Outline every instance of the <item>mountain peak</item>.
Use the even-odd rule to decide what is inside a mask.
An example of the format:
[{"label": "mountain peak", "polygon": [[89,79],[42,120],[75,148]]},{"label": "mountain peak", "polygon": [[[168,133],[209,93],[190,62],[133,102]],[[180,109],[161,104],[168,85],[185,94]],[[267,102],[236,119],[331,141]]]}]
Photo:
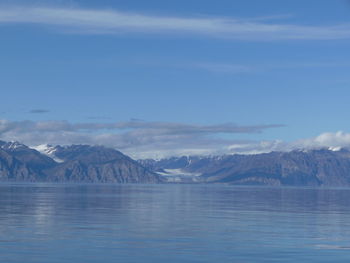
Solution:
[{"label": "mountain peak", "polygon": [[329,147],[328,150],[336,152],[344,150],[342,149],[344,148],[337,146],[339,147]]},{"label": "mountain peak", "polygon": [[13,151],[21,149],[27,149],[29,148],[25,145],[17,141],[11,141],[9,142],[2,142],[0,145],[2,149],[10,151]]},{"label": "mountain peak", "polygon": [[158,175],[150,171],[129,157],[114,149],[100,146],[79,145],[63,146],[54,146],[47,144],[39,145],[32,148],[18,142],[4,142],[0,141],[0,180],[9,181],[35,181],[58,182],[72,182],[121,183],[157,183],[162,182],[162,178]]},{"label": "mountain peak", "polygon": [[58,150],[59,146],[53,146],[49,144],[41,144],[43,145],[38,145],[31,148],[41,153],[42,154],[47,156],[53,159],[55,162],[60,163],[64,162],[65,161],[61,159],[56,157],[55,152]]}]

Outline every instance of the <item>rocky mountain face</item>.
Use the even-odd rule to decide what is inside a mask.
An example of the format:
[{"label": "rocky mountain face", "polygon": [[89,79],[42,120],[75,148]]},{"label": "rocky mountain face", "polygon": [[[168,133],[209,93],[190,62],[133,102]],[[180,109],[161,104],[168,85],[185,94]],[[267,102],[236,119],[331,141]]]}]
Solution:
[{"label": "rocky mountain face", "polygon": [[[243,185],[277,185],[300,186],[350,186],[350,152],[347,150],[333,151],[324,149],[324,150],[282,152],[273,152],[264,154],[250,155],[229,155],[214,157],[190,157],[172,158],[158,161],[150,160],[146,160],[140,161],[143,165],[160,174],[166,173],[168,178],[175,175],[178,179],[181,174],[195,175],[196,181],[208,183],[225,183]],[[175,170],[177,174],[172,174]]]},{"label": "rocky mountain face", "polygon": [[35,172],[26,165],[8,153],[4,150],[0,148],[0,180],[3,181],[35,181],[36,176]]},{"label": "rocky mountain face", "polygon": [[321,150],[282,152],[275,152],[253,155],[228,155],[212,157],[176,157],[160,160],[141,160],[137,162],[119,151],[100,146],[77,145],[67,146],[41,146],[34,149],[17,142],[6,142],[0,141],[0,181],[80,182],[101,183],[155,183],[170,182],[193,183],[224,183],[242,185],[272,185],[303,186],[350,186],[350,151],[346,150],[333,151],[325,149]]},{"label": "rocky mountain face", "polygon": [[17,142],[4,142],[0,141],[0,181],[34,181],[57,182],[71,182],[120,183],[158,183],[162,182],[162,177],[150,171],[132,159],[118,151],[100,146],[75,145],[64,147],[58,146],[54,147],[50,146],[43,146],[39,147],[35,150]]},{"label": "rocky mountain face", "polygon": [[74,146],[62,147],[58,146],[55,151],[54,156],[62,161],[52,168],[45,171],[50,181],[58,181],[63,182],[67,181],[92,182],[134,183],[156,183],[161,182],[161,177],[145,168],[141,165],[127,156],[116,150],[107,148],[101,146],[73,145]]}]

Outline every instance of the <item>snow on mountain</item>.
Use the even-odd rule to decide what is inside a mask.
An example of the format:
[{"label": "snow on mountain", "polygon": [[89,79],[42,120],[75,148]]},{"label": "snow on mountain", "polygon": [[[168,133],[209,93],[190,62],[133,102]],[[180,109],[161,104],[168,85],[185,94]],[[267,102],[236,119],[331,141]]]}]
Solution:
[{"label": "snow on mountain", "polygon": [[203,175],[200,173],[195,173],[187,172],[181,169],[163,169],[164,172],[157,172],[157,174],[165,176],[188,176],[197,177]]},{"label": "snow on mountain", "polygon": [[47,144],[43,144],[41,145],[40,145],[32,147],[31,148],[38,151],[39,152],[51,158],[56,162],[58,163],[62,163],[65,162],[61,159],[56,157],[55,152],[57,151],[57,147]]},{"label": "snow on mountain", "polygon": [[22,148],[27,148],[27,146],[16,141],[10,141],[12,142],[7,142],[2,144],[0,148],[7,150],[13,151],[14,150]]},{"label": "snow on mountain", "polygon": [[335,152],[343,150],[342,149],[342,147],[329,147],[328,150]]}]

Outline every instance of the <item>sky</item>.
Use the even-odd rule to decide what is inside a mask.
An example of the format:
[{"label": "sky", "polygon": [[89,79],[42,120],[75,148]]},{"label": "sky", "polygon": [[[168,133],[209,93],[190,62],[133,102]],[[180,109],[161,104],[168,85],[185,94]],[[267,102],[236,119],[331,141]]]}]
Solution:
[{"label": "sky", "polygon": [[38,1],[0,0],[0,140],[17,140],[32,146],[40,144],[97,144],[116,148],[136,158],[159,158],[175,155],[211,155],[231,153],[254,153],[325,147],[337,148],[350,146],[350,124],[348,120],[350,91],[350,1],[344,0],[219,0],[182,0],[174,1],[158,0],[138,1],[102,0]]}]

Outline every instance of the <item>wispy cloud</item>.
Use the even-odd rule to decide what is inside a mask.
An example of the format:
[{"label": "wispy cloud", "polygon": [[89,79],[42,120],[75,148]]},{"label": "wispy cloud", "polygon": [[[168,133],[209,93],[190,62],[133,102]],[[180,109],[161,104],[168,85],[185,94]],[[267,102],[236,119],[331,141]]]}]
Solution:
[{"label": "wispy cloud", "polygon": [[305,138],[290,142],[286,142],[279,140],[265,141],[257,142],[239,143],[231,145],[227,147],[227,152],[230,153],[251,154],[264,153],[274,151],[281,151],[304,150],[323,149],[338,150],[344,148],[350,149],[350,134],[342,131],[336,132],[327,132],[311,138]]},{"label": "wispy cloud", "polygon": [[202,125],[194,125],[178,123],[156,122],[135,121],[111,123],[71,123],[67,121],[48,121],[44,122],[24,121],[14,121],[0,120],[0,135],[10,130],[21,131],[39,131],[43,132],[52,131],[77,131],[91,130],[95,131],[102,130],[123,130],[133,129],[137,130],[139,129],[156,130],[166,134],[179,133],[260,133],[265,129],[272,128],[281,127],[284,126],[280,124],[264,125],[240,126],[232,123],[216,125],[210,125],[206,126]]},{"label": "wispy cloud", "polygon": [[208,71],[215,72],[231,74],[235,74],[250,73],[256,71],[256,70],[253,66],[249,66],[237,64],[233,64],[227,63],[228,64],[222,63],[223,64],[217,63],[199,63],[190,65],[194,68],[200,69]]},{"label": "wispy cloud", "polygon": [[[232,74],[232,75],[253,73],[257,73],[270,71],[283,70],[296,70],[300,69],[304,70],[311,69],[334,68],[350,68],[350,63],[346,62],[321,62],[323,61],[315,62],[306,62],[292,62],[280,63],[276,62],[262,63],[256,63],[253,65],[249,64],[221,63],[183,63],[183,68],[187,68],[203,70],[215,73]],[[177,67],[181,67],[180,65],[176,65]]]},{"label": "wispy cloud", "polygon": [[107,120],[112,118],[105,116],[95,115],[97,116],[87,116],[87,119],[92,120]]},{"label": "wispy cloud", "polygon": [[191,155],[250,154],[255,154],[278,151],[304,150],[326,148],[337,149],[350,147],[350,133],[340,132],[328,132],[315,137],[288,142],[280,140],[270,140],[262,141],[225,139],[220,134],[253,134],[260,133],[267,129],[283,127],[283,124],[242,126],[231,124],[207,125],[194,125],[179,123],[155,122],[136,121],[112,123],[72,123],[65,121],[36,122],[32,121],[14,121],[0,120],[0,140],[10,141],[15,140],[34,146],[41,144],[80,144],[103,145],[121,150],[135,158],[159,158],[172,156]]},{"label": "wispy cloud", "polygon": [[29,113],[34,114],[40,114],[49,113],[50,111],[51,110],[43,109],[33,109],[29,111]]},{"label": "wispy cloud", "polygon": [[0,120],[0,139],[5,141],[16,140],[23,142],[30,145],[47,144],[83,144],[104,145],[117,148],[135,157],[156,157],[183,154],[211,154],[219,151],[223,148],[238,141],[223,139],[219,134],[253,134],[260,133],[267,129],[282,127],[283,125],[276,124],[268,125],[260,125],[242,126],[229,123],[216,125],[194,125],[179,123],[155,122],[136,121],[112,123],[72,123],[65,121],[52,121],[46,122],[24,121],[14,121]]},{"label": "wispy cloud", "polygon": [[98,10],[75,8],[41,7],[6,7],[2,6],[0,10],[0,23],[17,23],[34,24],[56,26],[64,30],[68,30],[72,32],[91,34],[109,34],[132,33],[157,34],[165,34],[172,35],[177,34],[198,35],[214,37],[222,37],[231,39],[259,41],[286,40],[321,40],[350,39],[350,24],[344,24],[324,26],[315,26],[266,22],[263,20],[250,19],[252,20],[221,17],[193,17],[159,16],[135,13],[131,13],[114,10]]}]

